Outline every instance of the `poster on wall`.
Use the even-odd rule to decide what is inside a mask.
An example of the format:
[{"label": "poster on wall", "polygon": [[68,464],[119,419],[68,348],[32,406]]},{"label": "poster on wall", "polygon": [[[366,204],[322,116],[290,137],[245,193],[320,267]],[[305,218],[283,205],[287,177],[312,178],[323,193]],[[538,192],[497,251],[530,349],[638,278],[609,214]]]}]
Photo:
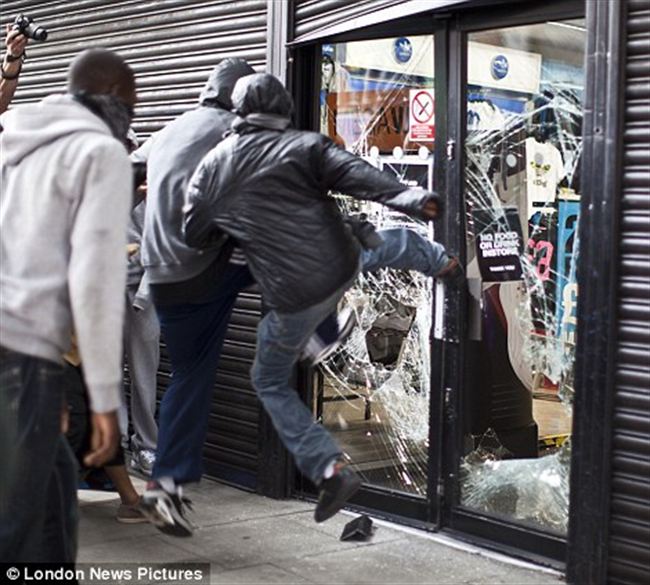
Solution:
[{"label": "poster on wall", "polygon": [[476,254],[481,275],[484,282],[500,282],[521,280],[523,275],[520,257],[523,252],[523,240],[521,226],[517,207],[505,207],[502,214],[497,214],[495,209],[474,209],[472,214],[476,236]]},{"label": "poster on wall", "polygon": [[535,275],[541,286],[531,287],[530,294],[531,314],[534,332],[540,335],[555,335],[555,324],[551,316],[555,314],[555,275],[557,271],[556,247],[557,237],[557,210],[547,207],[537,210],[529,220],[529,238],[527,244],[526,253],[531,264],[535,271]]},{"label": "poster on wall", "polygon": [[581,204],[577,201],[559,201],[558,217],[557,252],[556,311],[557,334],[559,338],[568,343],[574,344],[577,325],[577,284],[576,271],[578,247],[578,221]]}]

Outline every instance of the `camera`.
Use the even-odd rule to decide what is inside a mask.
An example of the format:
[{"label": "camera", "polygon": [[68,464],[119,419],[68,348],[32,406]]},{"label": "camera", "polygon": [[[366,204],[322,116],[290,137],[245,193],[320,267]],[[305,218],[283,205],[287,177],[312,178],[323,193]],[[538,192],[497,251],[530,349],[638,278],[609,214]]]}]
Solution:
[{"label": "camera", "polygon": [[20,33],[29,38],[39,41],[44,41],[47,39],[48,33],[46,29],[41,26],[36,25],[33,20],[33,19],[23,14],[19,14],[15,19],[13,24],[13,28],[20,31]]}]

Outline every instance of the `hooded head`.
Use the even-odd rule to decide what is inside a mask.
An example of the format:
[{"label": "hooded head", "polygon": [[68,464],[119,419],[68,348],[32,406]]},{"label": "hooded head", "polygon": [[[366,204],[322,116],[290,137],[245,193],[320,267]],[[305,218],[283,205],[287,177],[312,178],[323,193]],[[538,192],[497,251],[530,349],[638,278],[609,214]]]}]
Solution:
[{"label": "hooded head", "polygon": [[224,60],[213,69],[206,84],[199,97],[199,103],[204,106],[219,107],[230,111],[232,108],[231,95],[236,82],[241,78],[255,73],[254,69],[244,60],[239,58],[229,58]]},{"label": "hooded head", "polygon": [[289,118],[293,111],[293,102],[291,96],[278,79],[271,74],[253,74],[238,80],[231,95],[234,112],[243,118],[252,114],[269,114]]}]

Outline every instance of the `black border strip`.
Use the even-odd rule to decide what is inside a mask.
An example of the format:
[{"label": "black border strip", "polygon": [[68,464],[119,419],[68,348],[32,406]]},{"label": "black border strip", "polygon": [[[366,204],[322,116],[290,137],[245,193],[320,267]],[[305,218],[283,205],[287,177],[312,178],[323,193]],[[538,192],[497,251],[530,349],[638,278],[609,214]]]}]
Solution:
[{"label": "black border strip", "polygon": [[586,69],[588,84],[585,97],[585,115],[583,127],[582,210],[579,228],[582,256],[577,277],[579,290],[574,417],[567,580],[577,584],[606,582],[611,472],[611,440],[613,415],[614,376],[616,343],[616,301],[618,280],[620,203],[622,172],[622,156],[625,37],[624,20],[626,3],[618,0],[587,2],[588,45]]}]

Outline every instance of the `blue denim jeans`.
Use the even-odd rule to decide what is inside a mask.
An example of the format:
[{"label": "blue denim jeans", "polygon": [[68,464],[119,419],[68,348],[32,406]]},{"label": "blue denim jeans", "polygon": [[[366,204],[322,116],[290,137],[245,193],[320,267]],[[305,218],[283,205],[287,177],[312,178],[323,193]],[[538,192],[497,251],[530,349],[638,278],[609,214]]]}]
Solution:
[{"label": "blue denim jeans", "polygon": [[[281,313],[272,309],[258,325],[256,358],[251,371],[252,382],[284,445],[294,457],[297,467],[316,484],[320,483],[325,469],[330,461],[341,455],[341,449],[324,427],[314,421],[311,410],[306,406],[290,383],[293,370],[303,348],[318,325],[327,315],[335,311],[340,300],[356,279],[356,275],[326,299],[317,304],[295,313]],[[383,241],[379,247],[361,252],[360,267],[365,273],[386,267],[415,270],[432,277],[439,272],[449,260],[442,246],[431,242],[411,230],[400,228],[378,231]]]},{"label": "blue denim jeans", "polygon": [[77,472],[74,457],[61,430],[61,415],[64,402],[64,366],[53,362],[0,348],[0,562],[59,562],[74,563],[77,549]]},{"label": "blue denim jeans", "polygon": [[190,303],[156,307],[162,334],[171,363],[172,378],[160,404],[157,451],[152,476],[155,480],[169,476],[178,484],[198,482],[202,475],[202,453],[205,440],[218,364],[230,317],[238,294],[254,282],[247,266],[229,265],[223,276],[215,286],[214,294],[206,303]]},{"label": "blue denim jeans", "polygon": [[[254,282],[247,267],[233,264],[227,266],[223,275],[215,284],[210,298],[201,303],[181,303],[156,307],[162,334],[171,363],[172,377],[160,405],[156,459],[152,473],[153,479],[172,478],[176,484],[199,482],[203,472],[202,454],[206,436],[212,398],[219,360],[231,314],[238,294]],[[323,326],[322,339],[331,340],[331,329],[337,334],[336,315],[329,315]]]}]

